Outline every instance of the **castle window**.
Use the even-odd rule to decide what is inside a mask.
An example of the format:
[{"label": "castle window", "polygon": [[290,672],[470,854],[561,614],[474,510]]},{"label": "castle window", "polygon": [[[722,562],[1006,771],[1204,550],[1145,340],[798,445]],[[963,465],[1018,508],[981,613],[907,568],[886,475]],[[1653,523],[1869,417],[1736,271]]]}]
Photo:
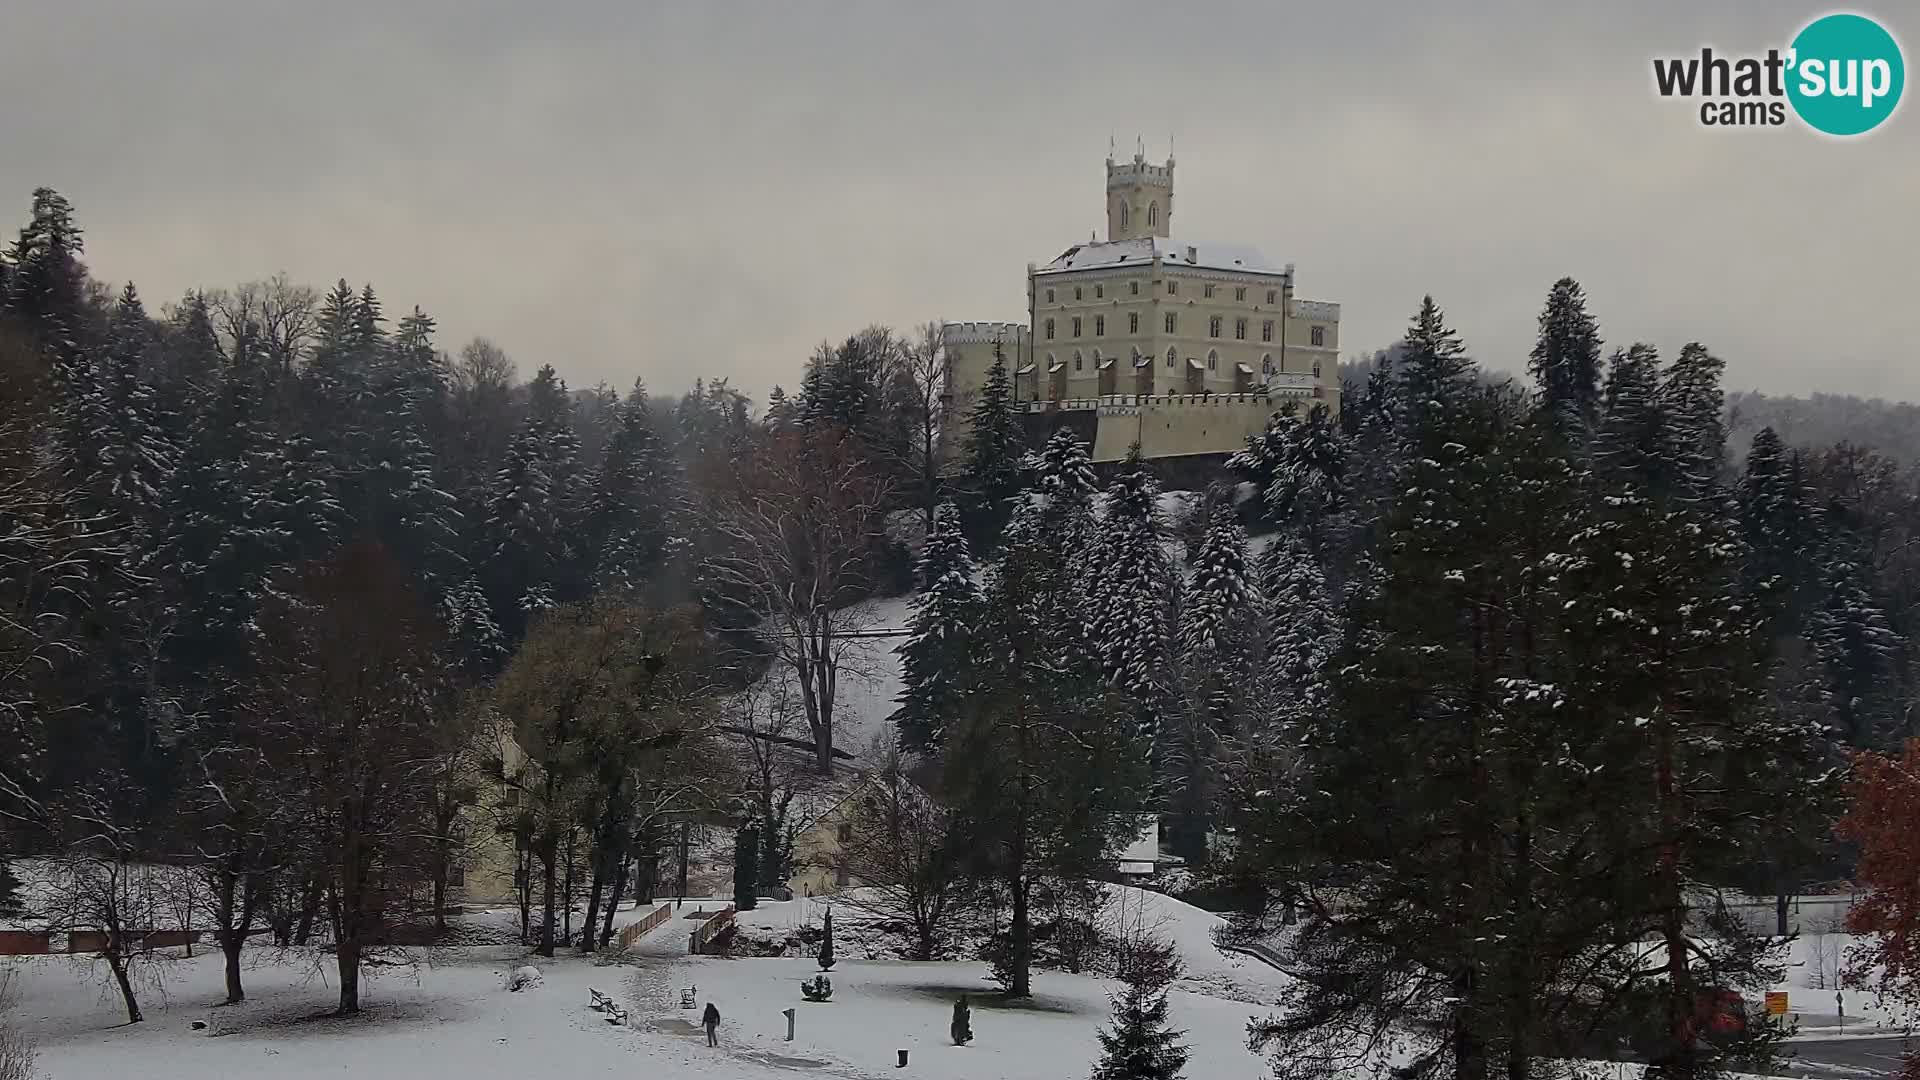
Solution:
[{"label": "castle window", "polygon": [[1325,328],[1322,326],[1315,326],[1310,329],[1311,345],[1318,347],[1324,347],[1325,343]]},{"label": "castle window", "polygon": [[1095,315],[1095,336],[1104,336],[1104,315]]},{"label": "castle window", "polygon": [[1315,379],[1321,378],[1321,360],[1315,359],[1312,364],[1312,374]]},{"label": "castle window", "polygon": [[1271,306],[1277,302],[1277,290],[1269,289],[1266,293],[1266,303]]},{"label": "castle window", "polygon": [[1075,286],[1074,293],[1076,301],[1083,299],[1083,291],[1081,286]]},{"label": "castle window", "polygon": [[1164,320],[1165,332],[1170,334],[1176,332],[1176,313],[1172,312],[1166,312]]},{"label": "castle window", "polygon": [[1275,372],[1275,365],[1271,354],[1263,355],[1261,371],[1263,375],[1272,376]]},{"label": "castle window", "polygon": [[1264,320],[1262,325],[1261,340],[1264,342],[1272,342],[1274,331],[1274,320]]},{"label": "castle window", "polygon": [[1157,201],[1149,204],[1148,215],[1148,223],[1149,227],[1156,227],[1159,222],[1159,217]]},{"label": "castle window", "polygon": [[1139,293],[1139,282],[1137,280],[1129,282],[1130,288],[1130,294],[1137,296]]},{"label": "castle window", "polygon": [[1209,350],[1207,358],[1207,366],[1208,370],[1217,370],[1218,358],[1217,350]]},{"label": "castle window", "polygon": [[1177,361],[1176,349],[1170,347],[1166,355],[1165,361],[1168,368],[1175,368]]},{"label": "castle window", "polygon": [[1083,370],[1083,356],[1076,350],[1074,357],[1074,368],[1075,372]]},{"label": "castle window", "polygon": [[1222,318],[1219,316],[1212,316],[1209,322],[1209,336],[1213,338],[1217,338],[1221,336],[1222,324]]},{"label": "castle window", "polygon": [[1095,295],[1096,299],[1100,299],[1104,298],[1104,284],[1096,284],[1095,289]]},{"label": "castle window", "polygon": [[1129,205],[1123,200],[1120,204],[1120,225],[1123,230],[1128,227],[1129,219]]},{"label": "castle window", "polygon": [[1215,291],[1215,286],[1210,283],[1203,286],[1203,298],[1213,298]]},{"label": "castle window", "polygon": [[1047,288],[1045,295],[1046,303],[1053,303],[1055,300],[1055,291],[1051,288]]},{"label": "castle window", "polygon": [[1050,340],[1054,339],[1055,335],[1055,320],[1051,318],[1047,318],[1044,324],[1044,333],[1045,339]]},{"label": "castle window", "polygon": [[1236,287],[1235,292],[1235,301],[1245,301],[1247,291],[1245,287]]},{"label": "castle window", "polygon": [[1176,281],[1168,280],[1167,285],[1167,295],[1177,295],[1178,291],[1178,286]]},{"label": "castle window", "polygon": [[1247,331],[1247,320],[1243,318],[1236,319],[1234,336],[1236,340],[1245,340]]},{"label": "castle window", "polygon": [[1081,317],[1074,317],[1072,320],[1072,336],[1077,339],[1082,336],[1083,322]]},{"label": "castle window", "polygon": [[1139,332],[1139,315],[1137,312],[1129,313],[1129,334],[1133,334],[1137,335]]}]

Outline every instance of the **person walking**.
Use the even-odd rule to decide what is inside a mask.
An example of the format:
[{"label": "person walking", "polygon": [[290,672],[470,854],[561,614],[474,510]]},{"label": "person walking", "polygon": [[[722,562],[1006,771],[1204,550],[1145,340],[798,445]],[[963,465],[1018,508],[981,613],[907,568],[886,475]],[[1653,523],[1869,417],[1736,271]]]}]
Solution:
[{"label": "person walking", "polygon": [[709,1047],[717,1046],[717,1028],[720,1022],[720,1015],[716,1007],[712,1002],[708,1002],[705,1007],[702,1018]]}]

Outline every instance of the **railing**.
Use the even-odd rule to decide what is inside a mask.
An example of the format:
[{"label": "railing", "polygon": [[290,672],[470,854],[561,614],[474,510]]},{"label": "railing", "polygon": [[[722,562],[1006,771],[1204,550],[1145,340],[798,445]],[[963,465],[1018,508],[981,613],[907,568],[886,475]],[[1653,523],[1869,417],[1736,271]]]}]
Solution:
[{"label": "railing", "polygon": [[630,948],[640,937],[672,918],[672,907],[668,904],[664,904],[644,918],[625,927],[620,931],[619,942],[622,948]]},{"label": "railing", "polygon": [[737,908],[731,904],[716,914],[689,935],[689,953],[695,955],[702,954],[708,946],[727,929],[733,925]]}]

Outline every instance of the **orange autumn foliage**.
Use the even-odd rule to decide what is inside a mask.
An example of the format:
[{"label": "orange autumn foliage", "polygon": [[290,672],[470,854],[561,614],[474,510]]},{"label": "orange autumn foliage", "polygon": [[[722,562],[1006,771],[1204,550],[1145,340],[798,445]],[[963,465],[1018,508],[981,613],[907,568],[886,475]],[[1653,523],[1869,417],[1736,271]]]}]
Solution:
[{"label": "orange autumn foliage", "polygon": [[1855,753],[1847,789],[1848,810],[1836,826],[1836,835],[1860,846],[1857,880],[1867,890],[1848,915],[1847,930],[1862,939],[1849,956],[1846,977],[1856,985],[1873,985],[1883,994],[1912,1006],[1920,1006],[1920,739],[1909,739],[1898,758],[1872,752]]}]

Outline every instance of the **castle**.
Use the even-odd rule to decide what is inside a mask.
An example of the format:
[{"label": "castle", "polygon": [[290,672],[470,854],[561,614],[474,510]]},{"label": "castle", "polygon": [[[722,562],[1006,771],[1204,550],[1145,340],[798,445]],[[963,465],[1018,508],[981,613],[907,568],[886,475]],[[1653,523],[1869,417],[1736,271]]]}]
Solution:
[{"label": "castle", "polygon": [[1106,240],[1074,245],[1046,265],[1027,264],[1028,322],[948,322],[942,327],[948,364],[943,447],[951,458],[964,446],[969,414],[999,350],[1006,363],[1017,403],[1033,432],[1071,425],[1089,442],[1094,462],[1118,461],[1136,441],[1147,458],[1206,460],[1238,450],[1287,399],[1339,408],[1338,357],[1339,304],[1296,299],[1294,265],[1272,266],[1251,246],[1190,244],[1171,239],[1175,160],[1153,165],[1138,151],[1130,162],[1106,161]]}]

